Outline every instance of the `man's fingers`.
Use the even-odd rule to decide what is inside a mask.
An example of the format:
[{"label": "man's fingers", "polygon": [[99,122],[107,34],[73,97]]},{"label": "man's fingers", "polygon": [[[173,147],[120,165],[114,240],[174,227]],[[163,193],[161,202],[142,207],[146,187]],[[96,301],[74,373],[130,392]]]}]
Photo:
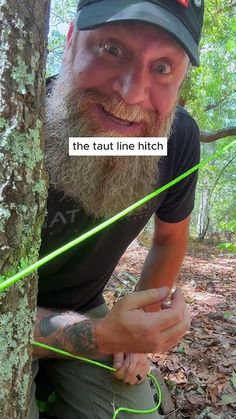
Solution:
[{"label": "man's fingers", "polygon": [[164,330],[161,334],[162,337],[164,342],[166,342],[163,351],[167,351],[168,350],[177,344],[181,338],[185,335],[186,331],[189,330],[190,326],[191,320],[190,314],[186,305],[186,308],[184,316],[182,322],[168,329]]},{"label": "man's fingers", "polygon": [[181,290],[180,288],[176,288],[175,290],[171,295],[171,300],[173,301],[177,299],[175,298],[179,299],[177,298],[182,298],[183,300],[183,295]]},{"label": "man's fingers", "polygon": [[170,300],[168,299],[164,301],[160,304],[160,308],[162,309],[166,309],[170,308],[171,304],[172,306],[173,300],[174,300],[181,298],[182,300],[182,293],[180,289],[179,288],[175,288],[177,289],[172,293],[171,292],[170,299]]},{"label": "man's fingers", "polygon": [[169,292],[169,288],[167,287],[163,287],[161,288],[153,289],[149,289],[142,291],[134,292],[123,298],[123,305],[126,310],[137,309],[139,309],[149,305],[150,304],[161,302],[166,298]]},{"label": "man's fingers", "polygon": [[179,323],[183,320],[185,308],[186,308],[186,304],[180,290],[176,291],[174,297],[173,295],[173,300],[169,306],[162,310],[157,313],[147,313],[146,316],[147,316],[146,320],[150,327],[155,327],[158,322],[158,327],[160,331],[164,330],[173,326]]},{"label": "man's fingers", "polygon": [[122,352],[114,354],[113,359],[113,368],[117,369],[117,370],[122,367],[123,364],[125,359],[125,354]]},{"label": "man's fingers", "polygon": [[[136,378],[137,374],[141,375],[143,377],[148,372],[150,367],[150,363],[146,355],[140,354],[134,354],[137,355],[133,358],[135,359],[131,358],[131,361],[128,366],[127,364],[126,373],[126,377],[130,379],[131,377]],[[133,353],[132,356],[133,357]]]},{"label": "man's fingers", "polygon": [[[100,320],[96,327],[96,333],[99,344],[99,349],[101,353],[131,352],[135,349],[136,353],[145,353],[162,351],[165,346],[166,341],[162,334],[163,331],[176,325],[181,324],[186,328],[184,317],[185,316],[186,304],[180,290],[175,291],[172,301],[169,304],[169,308],[156,312],[144,312],[143,307],[156,302],[164,302],[169,291],[167,287],[164,288],[147,290],[134,293],[122,298],[113,308],[106,317]],[[118,371],[123,370],[123,364],[120,368],[117,364]]]},{"label": "man's fingers", "polygon": [[132,353],[128,353],[130,354],[126,354],[126,355],[122,369],[123,370],[124,368],[124,382],[129,384],[132,385],[140,383],[145,379],[150,367],[150,363],[146,355],[144,354]]},{"label": "man's fingers", "polygon": [[113,375],[116,379],[120,380],[124,380],[125,375],[125,371],[123,367],[120,368],[120,369],[115,372],[113,372]]}]

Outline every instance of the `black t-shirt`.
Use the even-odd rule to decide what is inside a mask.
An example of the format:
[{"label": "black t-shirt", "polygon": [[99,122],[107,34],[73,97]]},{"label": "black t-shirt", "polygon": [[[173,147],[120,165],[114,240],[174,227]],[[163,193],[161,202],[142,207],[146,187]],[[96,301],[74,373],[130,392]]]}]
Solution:
[{"label": "black t-shirt", "polygon": [[[39,283],[38,304],[42,306],[84,311],[103,303],[102,292],[120,258],[128,246],[143,228],[154,213],[164,222],[173,223],[183,221],[193,210],[197,174],[194,173],[150,201],[139,211],[124,217],[119,221],[43,266],[39,270]],[[47,215],[42,232],[42,242],[39,256],[42,257],[101,223],[103,219],[99,220],[85,214],[79,204],[72,199],[64,198],[62,193],[49,188],[49,193],[47,207]],[[168,157],[161,157],[159,164],[158,187],[164,185],[198,163],[200,154],[199,131],[195,122],[185,110],[178,108],[177,115],[174,123],[172,135],[168,142]]]}]

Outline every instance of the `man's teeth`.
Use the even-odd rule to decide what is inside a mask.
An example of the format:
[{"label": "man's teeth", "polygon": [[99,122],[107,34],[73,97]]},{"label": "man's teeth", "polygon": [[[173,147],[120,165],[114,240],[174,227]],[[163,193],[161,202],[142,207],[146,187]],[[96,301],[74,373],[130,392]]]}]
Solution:
[{"label": "man's teeth", "polygon": [[103,108],[104,111],[108,114],[109,118],[110,118],[116,122],[117,122],[122,125],[127,126],[131,125],[134,123],[130,121],[129,121],[116,117],[109,112],[107,111]]},{"label": "man's teeth", "polygon": [[132,124],[132,122],[121,119],[113,116],[114,115],[109,114],[109,117],[114,120],[114,121],[119,123],[119,124],[127,126]]}]

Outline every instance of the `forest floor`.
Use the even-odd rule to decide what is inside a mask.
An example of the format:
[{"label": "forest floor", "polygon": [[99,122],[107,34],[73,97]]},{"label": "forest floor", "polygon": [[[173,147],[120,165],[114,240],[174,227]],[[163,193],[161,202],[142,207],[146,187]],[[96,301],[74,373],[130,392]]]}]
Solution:
[{"label": "forest floor", "polygon": [[[236,270],[236,255],[220,251],[212,245],[190,242],[189,250],[182,267],[179,282],[192,313],[192,324],[191,329],[182,340],[180,344],[167,353],[157,354],[151,356],[152,361],[158,365],[169,389],[176,408],[177,418],[193,418],[230,419],[236,418],[236,337],[235,333],[236,317],[236,292],[235,288]],[[110,305],[118,298],[132,290],[139,277],[150,243],[150,239],[145,231],[139,238],[133,242],[121,259],[106,290],[106,299]]]}]

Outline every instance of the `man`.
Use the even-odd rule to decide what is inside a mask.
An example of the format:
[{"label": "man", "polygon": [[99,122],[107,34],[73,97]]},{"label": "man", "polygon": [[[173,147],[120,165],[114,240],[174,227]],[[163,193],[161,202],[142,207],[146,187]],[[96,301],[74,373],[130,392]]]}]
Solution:
[{"label": "man", "polygon": [[[68,33],[62,69],[52,89],[47,105],[47,126],[46,159],[50,182],[47,217],[42,236],[41,256],[46,254],[113,215],[196,164],[199,159],[199,135],[197,125],[186,112],[176,107],[179,91],[191,63],[199,65],[198,48],[203,16],[203,3],[199,0],[154,0],[150,1],[126,0],[81,0],[78,4],[78,13]],[[58,395],[58,399],[50,409],[50,414],[63,419],[92,418],[109,419],[115,409],[122,406],[134,409],[150,409],[154,404],[146,376],[149,368],[146,353],[164,351],[175,345],[189,327],[189,313],[180,290],[175,291],[169,304],[165,301],[179,271],[186,247],[190,214],[193,208],[196,175],[193,175],[151,201],[145,206],[41,268],[39,272],[39,292],[35,339],[75,354],[105,361],[118,370],[114,375],[81,362],[61,358],[50,351],[34,348],[34,356],[41,359],[41,368]],[[68,136],[126,136],[169,136],[168,157],[159,159],[152,157],[68,157]],[[153,243],[146,260],[136,292],[122,299],[109,311],[102,296],[102,292],[121,255],[154,213],[156,222]],[[32,401],[30,419],[38,418],[36,406]],[[133,418],[138,415],[121,413],[119,417]],[[148,418],[158,418],[158,413],[151,413]],[[32,369],[37,370],[36,360]]]}]

